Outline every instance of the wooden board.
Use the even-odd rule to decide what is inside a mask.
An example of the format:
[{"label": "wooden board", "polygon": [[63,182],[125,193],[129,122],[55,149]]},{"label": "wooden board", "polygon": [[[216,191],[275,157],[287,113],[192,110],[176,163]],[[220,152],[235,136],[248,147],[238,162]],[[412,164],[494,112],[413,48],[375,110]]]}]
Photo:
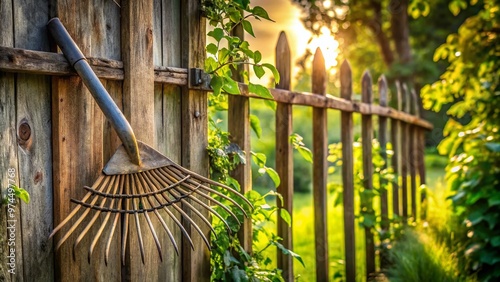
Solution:
[{"label": "wooden board", "polygon": [[[207,128],[208,119],[207,114],[207,93],[199,90],[190,90],[186,87],[183,87],[181,96],[182,130],[182,166],[202,175],[208,175],[208,170],[207,137],[208,133]],[[203,68],[205,53],[205,19],[201,17],[200,10],[200,2],[196,0],[181,1],[181,30],[182,34],[181,47],[182,53],[181,66],[184,68]],[[201,238],[189,223],[183,222],[187,230],[192,237],[196,250],[192,251],[188,241],[183,241],[182,274],[182,280],[190,282],[201,281],[209,281],[210,275],[210,253],[204,246]],[[208,228],[203,227],[204,234],[208,236],[209,232]],[[200,220],[196,219],[196,223],[203,226]],[[185,209],[189,216],[192,212],[188,209]],[[208,217],[208,213],[203,211],[203,214]],[[198,204],[192,204],[197,208]]]},{"label": "wooden board", "polygon": [[[9,184],[19,184],[18,162],[17,158],[16,125],[16,112],[15,81],[14,74],[0,72],[0,141],[2,145],[0,147],[0,189],[1,195],[6,195]],[[10,249],[9,242],[15,242],[15,236],[20,238],[22,234],[15,232],[14,241],[9,241],[10,233],[7,232],[7,220],[11,220],[6,206],[2,204],[0,214],[0,281],[11,281],[11,271],[16,272],[21,278],[23,273],[16,269],[17,263],[13,261],[9,266],[11,254]],[[12,1],[0,1],[0,45],[3,46],[13,47],[14,43],[13,28],[13,18]],[[19,259],[22,259],[21,249],[17,254],[14,250],[13,254]]]},{"label": "wooden board", "polygon": [[[21,203],[21,220],[18,225],[19,236],[22,241],[22,262],[23,274],[19,273],[15,280],[22,281],[29,281],[33,279],[48,280],[54,280],[52,246],[47,237],[53,227],[52,208],[52,158],[50,138],[51,132],[50,78],[40,75],[18,74],[16,80],[16,121],[18,134],[19,186],[25,188],[30,194],[31,201],[28,205]],[[13,2],[14,20],[14,35],[15,47],[43,51],[48,51],[49,47],[45,26],[49,13],[49,4],[43,1],[26,0]]]},{"label": "wooden board", "polygon": [[[316,277],[317,281],[327,281],[329,277],[328,237],[327,202],[327,157],[328,153],[327,134],[327,113],[325,108],[313,108],[313,118],[312,122],[313,130],[313,189],[314,209],[316,264]],[[326,95],[326,85],[327,81],[324,58],[320,49],[318,48],[315,53],[313,61],[312,84],[312,91],[320,95]]]},{"label": "wooden board", "polygon": [[[362,115],[362,141],[363,163],[363,186],[365,190],[373,190],[373,174],[372,151],[373,127],[371,115]],[[365,254],[366,274],[369,278],[375,271],[375,249],[374,236],[371,228],[365,226]],[[372,79],[369,72],[365,71],[362,78],[362,100],[364,103],[371,104],[373,100],[372,85]],[[365,208],[369,211],[373,209],[373,204],[371,201],[364,204],[362,202],[362,209]]]},{"label": "wooden board", "polygon": [[[356,280],[356,262],[355,229],[354,190],[354,174],[353,169],[354,165],[353,148],[354,137],[353,132],[354,127],[352,113],[350,112],[341,112],[341,131],[342,153],[342,170],[344,221],[345,267],[345,272],[346,281],[353,282]],[[341,97],[347,100],[351,100],[352,96],[352,74],[350,66],[348,62],[344,61],[341,66],[340,73],[341,93]]]},{"label": "wooden board", "polygon": [[[293,150],[292,145],[289,139],[293,131],[292,120],[292,105],[282,103],[278,103],[276,111],[276,170],[281,179],[280,184],[277,188],[277,192],[281,194],[283,198],[283,206],[278,200],[278,206],[287,210],[292,217],[293,201]],[[291,82],[291,55],[289,45],[285,33],[281,31],[276,48],[276,67],[280,74],[280,83],[276,85],[276,88],[285,89],[289,90]],[[278,251],[277,267],[282,270],[282,274],[285,281],[294,281],[293,264],[293,258]],[[288,249],[293,250],[293,244],[292,227],[278,216],[278,236],[283,238],[282,245]]]},{"label": "wooden board", "polygon": [[[401,203],[403,222],[407,222],[408,214],[408,179],[409,153],[409,125],[403,121],[400,126],[401,130],[400,140],[401,144],[401,195],[402,199]],[[409,99],[408,90],[406,84],[403,84],[402,89],[402,99],[404,107],[404,111],[409,112],[409,104],[408,97]]]},{"label": "wooden board", "polygon": [[[391,119],[390,124],[390,130],[391,140],[393,151],[393,155],[391,159],[391,166],[393,170],[395,175],[398,176],[401,170],[400,167],[400,135],[401,130],[400,127],[400,122],[396,119]],[[399,217],[401,215],[400,206],[400,192],[399,177],[396,177],[392,184],[392,197],[393,203],[392,208],[393,214],[393,218]],[[402,102],[400,85],[398,81],[396,81],[396,94],[392,98],[392,102],[393,106],[400,110],[402,109]]]},{"label": "wooden board", "polygon": [[[72,198],[81,199],[84,193],[83,186],[92,184],[100,173],[104,163],[104,157],[108,158],[114,148],[103,148],[103,144],[116,145],[116,138],[112,134],[109,128],[105,130],[106,125],[102,113],[87,90],[78,77],[64,78],[53,78],[53,90],[52,99],[54,182],[54,217],[56,223],[60,222],[74,206],[68,201]],[[112,58],[121,58],[116,45],[120,37],[119,30],[119,7],[111,1],[94,0],[96,1],[82,1],[56,2],[55,13],[61,20],[79,47],[86,56],[100,55]],[[76,249],[73,259],[72,243],[75,237],[64,245],[56,255],[57,279],[65,281],[96,281],[121,281],[121,266],[119,254],[120,246],[119,236],[115,235],[107,267],[115,270],[113,272],[107,271],[104,262],[103,246],[105,240],[101,239],[96,249],[101,251],[94,252],[89,265],[87,257],[91,238],[96,233],[99,220]],[[113,92],[112,96],[116,99],[120,97],[117,92],[121,92],[121,83],[113,85],[105,83],[107,88]],[[88,222],[87,218],[76,232],[78,235]],[[61,238],[61,233],[55,239]]]}]

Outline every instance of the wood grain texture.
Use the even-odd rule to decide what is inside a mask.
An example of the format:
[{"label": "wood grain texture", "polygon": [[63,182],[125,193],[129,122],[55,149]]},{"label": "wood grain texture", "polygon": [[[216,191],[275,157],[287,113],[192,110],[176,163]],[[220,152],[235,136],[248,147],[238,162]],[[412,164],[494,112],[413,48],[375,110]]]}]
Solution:
[{"label": "wood grain texture", "polygon": [[[287,210],[292,216],[293,202],[293,150],[292,145],[289,139],[293,131],[292,120],[292,105],[282,103],[278,103],[276,111],[276,131],[275,135],[276,141],[276,170],[281,180],[280,184],[277,188],[277,192],[281,194],[283,198],[283,204],[278,200],[278,206]],[[289,90],[291,78],[291,55],[289,45],[285,33],[281,31],[276,47],[276,67],[280,75],[280,81],[276,88]],[[293,264],[293,258],[278,251],[277,267],[282,270],[282,274],[285,281],[294,281]],[[287,224],[282,218],[278,217],[278,236],[283,238],[282,245],[288,249],[293,250],[293,242],[292,227]]]},{"label": "wood grain texture", "polygon": [[[207,112],[207,99],[206,92],[198,90],[190,90],[186,87],[183,87],[181,96],[182,130],[182,166],[202,175],[208,175],[208,155],[206,151],[207,143],[207,125],[208,121]],[[201,17],[200,1],[194,0],[189,0],[185,1],[181,1],[181,32],[182,36],[181,45],[182,54],[181,61],[182,68],[203,68],[205,56],[205,40],[206,34],[205,29],[206,23],[205,19]],[[209,281],[210,275],[209,250],[203,246],[202,239],[196,233],[192,226],[187,222],[183,222],[189,232],[192,236],[196,250],[192,251],[188,241],[183,241],[182,272],[182,281]],[[208,236],[209,232],[208,228],[203,227],[204,234]],[[192,212],[185,208],[186,213],[191,216]],[[208,218],[208,213],[204,212],[203,214]],[[192,203],[196,207],[199,205]],[[196,222],[203,226],[199,221]]]},{"label": "wood grain texture", "polygon": [[[276,102],[333,109],[349,112],[377,115],[399,120],[421,127],[427,130],[431,130],[434,126],[427,121],[390,107],[382,107],[378,105],[369,105],[361,102],[353,101],[348,101],[344,99],[331,96],[319,96],[304,92],[298,92],[280,89],[270,89],[271,94]],[[65,76],[70,75],[75,75],[74,71],[70,69],[69,65],[61,54],[43,52],[20,49],[14,49],[0,46],[0,71],[15,72]],[[99,78],[103,78],[113,80],[123,80],[123,63],[120,61],[102,58],[88,57],[89,63]],[[154,81],[158,83],[163,83],[183,86],[188,84],[187,69],[183,68],[160,66],[154,66]],[[248,92],[248,85],[239,84],[241,95],[258,99],[265,99],[261,97]],[[210,91],[210,89],[204,89],[203,90]]]},{"label": "wood grain texture", "polygon": [[[342,154],[342,178],[343,188],[344,236],[345,254],[346,276],[346,281],[353,282],[356,280],[356,263],[355,228],[354,189],[354,178],[353,165],[354,167],[353,146],[354,139],[353,134],[353,118],[351,112],[341,112],[341,132]],[[346,59],[342,64],[340,69],[341,97],[346,100],[351,100],[352,96],[352,72],[349,64]]]},{"label": "wood grain texture", "polygon": [[[230,174],[240,185],[241,191],[243,194],[251,190],[252,186],[251,153],[251,144],[250,111],[250,98],[239,95],[230,95],[228,98],[228,131],[230,135],[231,142],[237,144],[245,153],[246,164],[238,164]],[[251,219],[245,218],[238,233],[238,238],[242,247],[248,252],[252,253],[252,224]],[[249,70],[245,65],[239,65],[237,69],[233,69],[233,79],[237,81],[244,81],[242,73]],[[242,25],[236,25],[232,31],[233,35],[244,40],[244,31]]]},{"label": "wood grain texture", "polygon": [[[387,180],[381,177],[379,178],[380,194],[381,228],[384,232],[379,234],[386,234],[389,229],[390,225],[388,213],[388,194],[389,184]],[[382,169],[383,170],[387,169],[388,158],[387,155],[387,124],[388,122],[387,117],[379,117],[378,138],[380,146],[380,155],[384,162]],[[388,86],[384,75],[383,75],[378,79],[379,106],[388,106]],[[389,263],[388,253],[383,241],[380,250],[380,269],[386,269]],[[388,236],[381,235],[379,240],[382,241]]]},{"label": "wood grain texture", "polygon": [[[396,119],[391,119],[391,126],[390,130],[391,140],[393,151],[393,155],[391,159],[391,166],[393,170],[395,175],[399,175],[401,171],[400,150],[400,136],[401,130],[400,125],[400,121]],[[401,216],[400,201],[400,190],[399,177],[396,177],[392,183],[393,217],[394,218]],[[396,95],[392,95],[392,104],[396,107],[398,111],[402,110],[402,104],[401,89],[400,85],[398,81],[395,82],[396,90]]]},{"label": "wood grain texture", "polygon": [[[67,215],[73,206],[69,203],[70,198],[81,198],[84,193],[82,187],[93,183],[99,174],[104,164],[104,153],[109,157],[111,148],[103,149],[103,144],[114,144],[109,140],[109,130],[105,131],[105,121],[101,111],[97,106],[92,97],[78,77],[54,77],[52,82],[53,160],[54,188],[54,220],[57,224]],[[61,20],[79,47],[86,56],[100,55],[112,58],[120,58],[115,45],[107,46],[119,38],[119,8],[112,2],[97,0],[93,1],[56,1],[55,13]],[[62,281],[121,281],[121,265],[117,245],[112,247],[111,256],[107,267],[116,270],[112,272],[106,271],[102,252],[95,252],[89,265],[87,257],[91,238],[97,230],[93,228],[76,249],[73,256],[73,247],[71,243],[64,244],[56,255],[56,279]],[[116,85],[106,85],[108,89],[121,92],[121,82]],[[81,225],[85,226],[89,221],[84,221]],[[59,239],[62,234],[58,234],[55,239]],[[89,30],[89,26],[96,27]],[[83,229],[76,229],[78,233]],[[117,97],[113,92],[112,97]],[[118,238],[115,243],[120,243]],[[78,17],[78,21],[73,20]]]},{"label": "wood grain texture", "polygon": [[[315,234],[316,266],[316,277],[317,281],[327,281],[329,277],[328,242],[327,199],[327,157],[328,153],[327,134],[327,113],[325,108],[313,108],[313,118],[312,122],[313,130],[313,191]],[[312,82],[312,92],[324,96],[326,93],[326,85],[327,81],[326,74],[324,57],[319,47],[315,53],[313,61]]]},{"label": "wood grain texture", "polygon": [[[362,115],[362,127],[361,131],[363,159],[363,186],[365,190],[373,190],[373,178],[372,149],[373,130],[372,115]],[[374,236],[370,227],[365,227],[365,253],[366,275],[368,278],[376,271],[375,264],[375,249]],[[362,100],[364,103],[371,104],[373,100],[372,79],[369,72],[365,71],[362,78]],[[364,205],[363,202],[361,209],[366,209],[367,212],[373,211],[373,204],[371,201],[367,201]]]},{"label": "wood grain texture", "polygon": [[[409,124],[402,122],[401,125],[401,133],[400,137],[401,147],[401,190],[402,202],[401,202],[403,222],[407,223],[408,215],[408,178],[409,156]],[[402,101],[405,113],[409,113],[409,98],[407,86],[406,84],[402,84]]]},{"label": "wood grain texture", "polygon": [[[16,116],[15,74],[0,72],[0,141],[2,145],[0,147],[0,189],[1,195],[7,195],[9,184],[19,184],[18,161],[17,157]],[[9,271],[15,265],[9,266],[8,264],[10,259],[6,256],[11,256],[7,230],[7,220],[11,220],[8,215],[6,205],[1,205],[0,210],[0,281],[12,281]],[[0,1],[0,45],[4,46],[13,47],[14,43],[13,26],[13,16],[12,1]],[[9,169],[15,174],[9,176]],[[17,272],[22,278],[22,272]],[[20,256],[21,252],[16,255]]]},{"label": "wood grain texture", "polygon": [[[388,183],[386,179],[380,178],[380,187],[382,188],[380,196],[381,202],[380,206],[381,210],[381,224],[382,230],[387,231],[389,227],[388,214],[388,195],[387,191],[388,187]],[[378,138],[380,146],[380,152],[381,156],[384,161],[382,169],[386,169],[388,160],[387,155],[387,117],[379,117],[379,130]],[[388,107],[388,87],[387,82],[385,76],[382,75],[378,81],[379,105],[383,107]]]},{"label": "wood grain texture", "polygon": [[[20,204],[20,221],[17,225],[19,238],[23,242],[15,247],[23,252],[17,259],[22,265],[16,278],[17,281],[29,281],[35,279],[49,281],[54,279],[52,246],[46,237],[50,232],[53,226],[52,209],[52,158],[50,138],[51,134],[50,80],[47,76],[38,75],[18,74],[16,80],[16,122],[18,130],[19,186],[24,188],[29,192],[31,200],[30,205]],[[49,47],[45,26],[49,13],[48,3],[43,1],[26,0],[13,2],[14,20],[14,35],[15,47],[35,50],[48,51]],[[20,130],[29,127],[29,131]]]},{"label": "wood grain texture", "polygon": [[[129,0],[121,2],[121,48],[124,70],[123,92],[124,108],[124,113],[132,127],[137,138],[151,146],[155,144],[154,83],[153,50],[153,1],[134,1]],[[165,277],[164,272],[169,271],[166,262],[161,259],[147,221],[147,215],[143,214],[130,221],[129,226],[128,248],[126,254],[126,280],[135,281],[143,280],[158,281]],[[139,231],[142,235],[145,256],[143,264],[138,258],[140,253]],[[152,227],[159,232],[162,228],[160,222],[152,216]],[[160,243],[162,248],[169,242],[165,237]]]},{"label": "wood grain texture", "polygon": [[[417,161],[418,136],[417,129],[414,125],[409,125],[409,166],[410,184],[411,212],[411,216],[414,222],[418,220],[417,211],[417,201],[418,203],[417,194],[417,170],[418,166]],[[409,100],[410,114],[416,115],[416,107],[418,107],[418,103],[415,91],[412,88],[409,92]]]}]

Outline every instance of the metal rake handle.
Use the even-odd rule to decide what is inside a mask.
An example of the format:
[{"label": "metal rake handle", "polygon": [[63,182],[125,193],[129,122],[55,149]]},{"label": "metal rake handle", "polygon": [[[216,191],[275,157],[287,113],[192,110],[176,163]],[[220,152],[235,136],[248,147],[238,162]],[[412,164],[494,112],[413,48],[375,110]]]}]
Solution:
[{"label": "metal rake handle", "polygon": [[71,37],[57,16],[51,19],[47,24],[48,29],[56,43],[61,49],[63,53],[72,66],[80,76],[104,114],[111,123],[117,134],[122,142],[131,162],[137,165],[141,166],[141,160],[138,146],[136,138],[131,126],[123,114],[104,87],[88,63],[85,57]]}]

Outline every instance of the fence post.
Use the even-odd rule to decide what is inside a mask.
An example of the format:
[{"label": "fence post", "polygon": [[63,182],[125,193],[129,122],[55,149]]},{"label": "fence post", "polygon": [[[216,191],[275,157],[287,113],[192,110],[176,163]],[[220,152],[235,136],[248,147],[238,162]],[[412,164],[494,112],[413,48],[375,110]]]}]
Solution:
[{"label": "fence post", "polygon": [[[313,188],[314,206],[315,228],[316,266],[316,277],[317,281],[329,281],[328,245],[327,224],[327,195],[326,191],[327,183],[327,156],[328,152],[327,143],[327,112],[325,108],[314,108],[313,109]],[[312,92],[318,95],[326,95],[326,84],[327,82],[324,57],[321,51],[318,47],[313,58],[312,85]]]},{"label": "fence post", "polygon": [[[426,220],[427,210],[426,190],[425,186],[426,180],[425,163],[424,159],[425,147],[425,129],[417,127],[416,135],[417,143],[417,158],[416,158],[420,184],[421,191],[420,192],[420,216],[422,220]],[[416,115],[420,118],[423,116],[421,111],[419,98],[415,91],[414,94]]]},{"label": "fence post", "polygon": [[[240,164],[232,171],[231,175],[240,185],[242,194],[251,190],[252,185],[251,172],[251,146],[250,141],[251,135],[249,118],[250,116],[250,105],[249,98],[239,95],[229,95],[228,100],[228,130],[230,134],[231,141],[238,145],[245,153],[246,164]],[[244,217],[242,225],[238,233],[238,238],[242,247],[248,252],[252,252],[252,220]],[[233,70],[233,79],[239,81],[243,81],[242,73],[245,69],[245,65],[241,65],[235,70]],[[233,35],[238,37],[244,40],[244,31],[242,25],[236,25],[232,31]]]},{"label": "fence post", "polygon": [[[293,149],[291,144],[289,138],[292,133],[292,104],[278,103],[276,111],[276,168],[281,180],[280,184],[276,190],[283,196],[283,206],[279,200],[277,201],[278,207],[286,209],[292,217],[293,211]],[[281,31],[276,47],[276,66],[280,75],[280,81],[276,88],[290,90],[291,70],[291,56],[289,46],[285,32]],[[293,258],[278,251],[277,265],[283,272],[282,274],[285,281],[294,281],[293,270]],[[278,236],[283,238],[282,245],[288,249],[293,249],[293,239],[292,228],[278,215]]]},{"label": "fence post", "polygon": [[[405,122],[401,122],[401,167],[402,201],[402,213],[403,221],[406,225],[408,218],[408,181],[407,177],[408,173],[409,157],[409,147],[408,143],[409,131],[409,125]],[[402,84],[402,99],[404,107],[403,111],[407,113],[409,112],[409,107],[408,90],[406,84]]]},{"label": "fence post", "polygon": [[[381,223],[382,235],[380,236],[381,246],[384,246],[384,241],[387,235],[386,235],[389,228],[388,209],[388,194],[387,192],[388,184],[387,180],[381,177],[379,182],[381,191],[380,197],[381,199]],[[387,154],[387,117],[379,116],[379,135],[380,153],[384,163],[382,170],[386,170],[388,161]],[[378,81],[379,103],[380,106],[387,107],[388,105],[388,88],[386,79],[383,74]],[[384,269],[387,264],[386,249],[382,247],[380,254],[380,268]]]},{"label": "fence post", "polygon": [[[365,190],[373,190],[373,182],[372,147],[373,131],[372,116],[363,114],[362,117],[362,139],[363,161],[363,185]],[[366,268],[366,273],[368,278],[375,271],[375,254],[374,237],[370,227],[365,227],[365,236]],[[372,89],[372,79],[369,72],[365,71],[362,78],[362,103],[371,104],[373,100]],[[371,200],[366,203],[361,202],[361,209],[367,212],[373,211],[373,204]]]},{"label": "fence post", "polygon": [[[350,282],[354,282],[356,278],[355,235],[354,191],[353,166],[353,123],[352,112],[341,111],[341,132],[342,154],[342,172],[343,194],[344,218],[344,233],[346,277],[346,281]],[[341,98],[351,101],[352,95],[352,74],[350,66],[346,59],[341,66],[340,70]]]},{"label": "fence post", "polygon": [[[401,128],[400,125],[400,121],[396,119],[391,119],[391,140],[393,152],[391,163],[394,173],[396,176],[392,184],[393,202],[393,218],[401,216],[400,209],[399,176],[401,171],[400,166],[400,147],[399,145]],[[399,112],[402,108],[401,88],[398,81],[395,82],[396,88],[396,95],[393,96],[393,104]]]},{"label": "fence post", "polygon": [[[413,125],[409,125],[409,168],[410,176],[411,198],[411,215],[414,222],[417,221],[417,192],[416,194],[417,186],[416,180],[417,168],[417,153],[418,155],[417,149],[418,145],[417,134],[417,126]],[[416,98],[416,94],[413,88],[408,90],[408,100],[411,114],[416,116],[416,108],[418,106]]]},{"label": "fence post", "polygon": [[[206,150],[208,130],[207,127],[207,97],[206,92],[198,90],[190,90],[187,86],[182,88],[181,102],[182,144],[181,165],[193,171],[204,175],[208,175],[208,155]],[[205,19],[201,17],[201,2],[198,0],[181,1],[181,29],[183,35],[181,39],[181,50],[183,50],[181,60],[181,66],[184,68],[203,68],[205,56],[205,40],[206,36],[205,27]],[[190,244],[183,237],[182,248],[182,281],[209,281],[210,277],[210,254],[208,249],[202,247],[203,243],[201,237],[195,234],[196,232],[192,226],[187,221],[183,221],[183,225],[185,226],[191,237],[195,246],[199,246],[195,251],[191,250]],[[183,210],[190,216],[192,212],[188,207]],[[205,236],[209,236],[209,229],[203,229]],[[198,207],[198,203],[190,202],[193,206]],[[201,211],[204,216],[208,216],[208,212]],[[200,226],[204,225],[197,222]]]}]

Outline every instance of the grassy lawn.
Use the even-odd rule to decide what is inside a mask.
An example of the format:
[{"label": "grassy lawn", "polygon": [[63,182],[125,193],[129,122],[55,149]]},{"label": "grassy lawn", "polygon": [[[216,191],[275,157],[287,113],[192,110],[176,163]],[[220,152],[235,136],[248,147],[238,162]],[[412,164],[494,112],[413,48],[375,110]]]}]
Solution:
[{"label": "grassy lawn", "polygon": [[[295,194],[294,199],[293,224],[294,242],[294,252],[300,254],[306,264],[304,268],[297,260],[294,265],[296,275],[300,275],[299,281],[315,281],[315,261],[314,238],[314,211],[312,205],[312,194]],[[342,206],[333,207],[333,194],[328,197],[328,222],[330,269],[330,277],[344,276],[344,247],[343,224],[343,215]],[[444,169],[442,165],[442,159],[438,156],[431,156],[426,158],[427,170],[427,185],[432,193],[432,187],[443,185],[444,181]],[[362,228],[357,228],[355,241],[357,248],[356,256],[357,268],[357,281],[365,281],[364,272],[364,232]],[[438,161],[433,160],[438,157]]]}]

